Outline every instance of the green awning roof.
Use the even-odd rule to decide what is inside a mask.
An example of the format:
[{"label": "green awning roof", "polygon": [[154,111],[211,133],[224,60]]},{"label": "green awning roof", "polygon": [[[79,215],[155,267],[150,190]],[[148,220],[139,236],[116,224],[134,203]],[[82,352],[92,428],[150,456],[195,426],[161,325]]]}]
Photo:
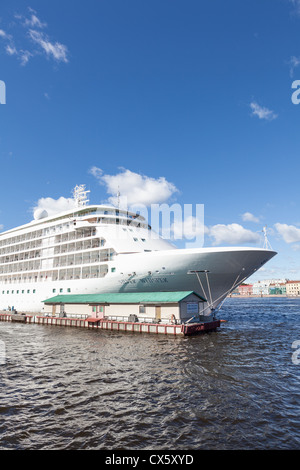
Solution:
[{"label": "green awning roof", "polygon": [[192,291],[178,291],[174,292],[145,292],[123,293],[113,293],[93,294],[71,295],[73,294],[65,295],[58,295],[43,301],[46,304],[82,304],[121,303],[171,303],[180,301],[192,294],[198,296],[201,301],[205,302],[206,300],[198,294]]}]

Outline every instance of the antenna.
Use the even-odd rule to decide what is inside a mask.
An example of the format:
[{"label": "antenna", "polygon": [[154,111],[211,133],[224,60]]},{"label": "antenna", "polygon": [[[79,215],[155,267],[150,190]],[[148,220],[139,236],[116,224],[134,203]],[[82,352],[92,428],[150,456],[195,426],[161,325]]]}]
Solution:
[{"label": "antenna", "polygon": [[118,185],[117,200],[117,206],[119,210],[120,207],[120,194],[119,187]]},{"label": "antenna", "polygon": [[75,203],[77,207],[86,206],[89,201],[89,200],[87,197],[87,195],[90,191],[86,189],[85,185],[76,185],[76,186],[73,191],[73,197],[75,201]]}]

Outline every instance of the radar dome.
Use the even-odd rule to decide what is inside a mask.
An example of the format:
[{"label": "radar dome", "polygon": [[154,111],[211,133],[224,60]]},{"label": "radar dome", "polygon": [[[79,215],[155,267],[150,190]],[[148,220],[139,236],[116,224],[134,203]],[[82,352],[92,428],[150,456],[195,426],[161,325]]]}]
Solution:
[{"label": "radar dome", "polygon": [[42,209],[39,208],[34,211],[34,219],[37,220],[42,219],[46,217],[48,217],[48,212],[46,210]]}]

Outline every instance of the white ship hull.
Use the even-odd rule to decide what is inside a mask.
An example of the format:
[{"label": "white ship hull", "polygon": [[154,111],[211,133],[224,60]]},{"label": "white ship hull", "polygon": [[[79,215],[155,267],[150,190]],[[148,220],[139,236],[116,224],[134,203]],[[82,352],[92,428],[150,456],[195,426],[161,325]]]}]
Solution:
[{"label": "white ship hull", "polygon": [[[276,253],[269,250],[250,248],[204,248],[200,249],[179,249],[127,254],[119,254],[116,260],[109,263],[116,268],[116,272],[109,272],[104,278],[33,282],[17,286],[13,284],[0,286],[8,293],[0,297],[0,309],[6,309],[13,306],[17,311],[32,312],[42,312],[43,306],[43,301],[61,292],[66,293],[68,289],[72,294],[90,294],[110,292],[184,291],[194,291],[207,299],[207,312],[217,307],[229,293],[273,257]],[[16,293],[16,289],[26,291],[22,296]]]}]

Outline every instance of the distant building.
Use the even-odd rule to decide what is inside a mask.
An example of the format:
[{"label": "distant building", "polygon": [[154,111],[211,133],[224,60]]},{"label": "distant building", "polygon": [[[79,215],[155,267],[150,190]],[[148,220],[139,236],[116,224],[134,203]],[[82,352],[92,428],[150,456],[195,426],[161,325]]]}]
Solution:
[{"label": "distant building", "polygon": [[270,284],[269,287],[269,295],[286,295],[286,282],[282,283],[283,282],[281,282],[274,284]]},{"label": "distant building", "polygon": [[253,287],[252,284],[241,284],[238,288],[238,290],[239,294],[244,296],[248,296],[252,295],[253,291]]},{"label": "distant building", "polygon": [[287,281],[286,284],[286,295],[291,296],[300,296],[300,281],[296,281]]},{"label": "distant building", "polygon": [[274,295],[279,293],[278,290],[278,289],[274,284],[270,284],[269,287],[269,295]]},{"label": "distant building", "polygon": [[286,284],[286,281],[283,279],[269,279],[271,280],[266,280],[255,282],[253,285],[253,294],[256,295],[265,295],[280,294],[282,290],[281,286]]},{"label": "distant building", "polygon": [[239,295],[239,289],[237,286],[232,292],[230,295],[230,296],[235,295]]},{"label": "distant building", "polygon": [[271,283],[264,281],[258,281],[253,284],[253,294],[256,295],[268,295],[269,293],[269,284]]},{"label": "distant building", "polygon": [[284,295],[286,295],[286,282],[282,283],[280,283],[281,294]]}]

